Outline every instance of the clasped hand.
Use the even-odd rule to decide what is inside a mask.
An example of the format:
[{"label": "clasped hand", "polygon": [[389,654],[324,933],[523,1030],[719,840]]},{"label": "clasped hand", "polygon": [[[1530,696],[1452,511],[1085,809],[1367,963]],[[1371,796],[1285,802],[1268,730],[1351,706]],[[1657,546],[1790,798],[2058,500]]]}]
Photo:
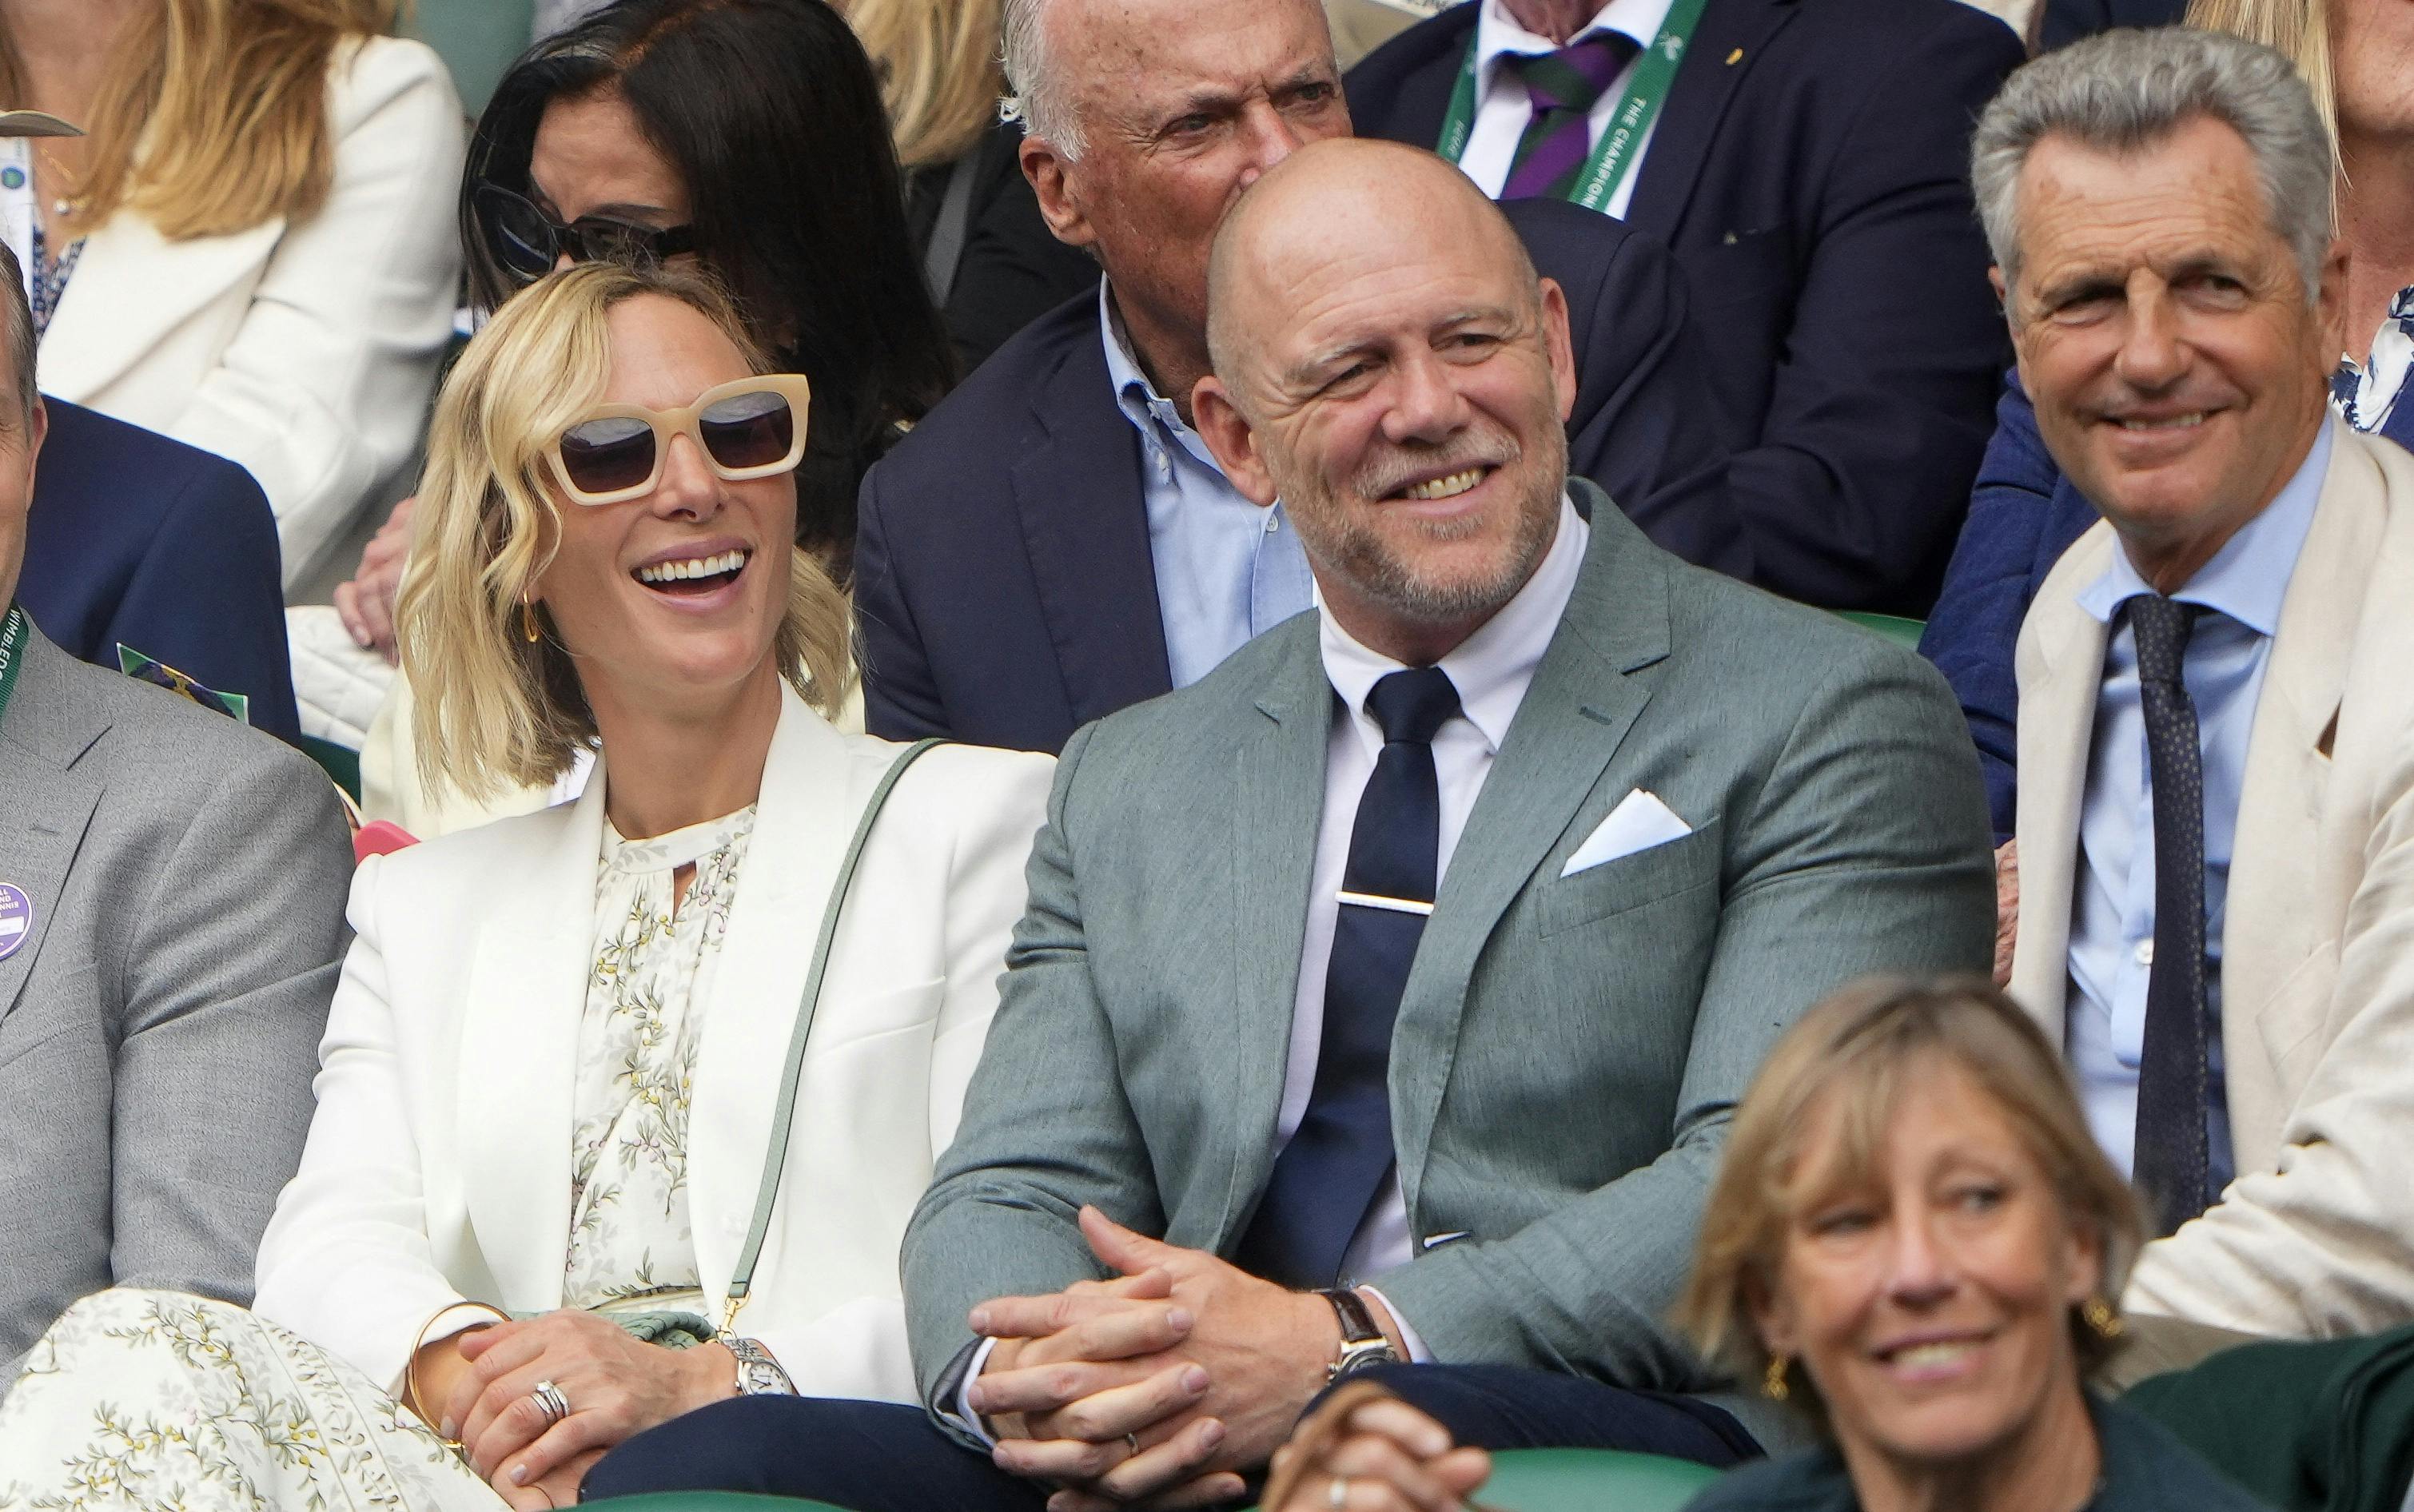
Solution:
[{"label": "clasped hand", "polygon": [[[425,1347],[419,1380],[430,1401],[415,1404],[424,1413],[440,1403],[434,1424],[441,1437],[461,1442],[471,1466],[518,1512],[535,1512],[574,1503],[586,1473],[606,1451],[644,1430],[736,1393],[734,1356],[715,1342],[678,1352],[639,1341],[605,1318],[574,1309],[454,1336]],[[553,1422],[530,1395],[544,1380],[553,1383],[572,1407],[569,1416]]]},{"label": "clasped hand", "polygon": [[1324,1381],[1340,1344],[1338,1322],[1327,1301],[1259,1280],[1214,1256],[1138,1235],[1085,1207],[1079,1222],[1094,1253],[1119,1279],[1080,1282],[1054,1296],[993,1298],[970,1313],[973,1331],[997,1342],[967,1397],[999,1439],[992,1458],[1003,1470],[1060,1485],[1050,1512],[1095,1512],[1132,1502],[1155,1508],[1198,1507],[1233,1499],[1244,1490],[1239,1471],[1263,1463]]}]

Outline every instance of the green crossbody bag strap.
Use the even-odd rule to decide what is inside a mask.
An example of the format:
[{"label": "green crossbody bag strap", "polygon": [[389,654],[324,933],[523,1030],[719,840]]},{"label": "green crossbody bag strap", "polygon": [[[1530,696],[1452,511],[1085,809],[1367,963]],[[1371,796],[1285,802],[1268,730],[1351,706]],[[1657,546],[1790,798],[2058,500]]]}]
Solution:
[{"label": "green crossbody bag strap", "polygon": [[727,1286],[723,1332],[732,1332],[737,1316],[747,1300],[753,1273],[767,1235],[783,1169],[803,1060],[831,950],[862,852],[891,793],[910,766],[930,750],[947,742],[933,737],[916,742],[899,754],[872,791],[845,852],[825,910],[789,1045],[752,1223]]}]

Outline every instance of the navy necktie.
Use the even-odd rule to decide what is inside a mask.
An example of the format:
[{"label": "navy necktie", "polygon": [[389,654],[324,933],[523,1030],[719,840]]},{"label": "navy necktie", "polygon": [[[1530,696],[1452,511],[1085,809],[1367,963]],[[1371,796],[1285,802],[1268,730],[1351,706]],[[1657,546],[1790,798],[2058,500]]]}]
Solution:
[{"label": "navy necktie", "polygon": [[2136,645],[2151,777],[2155,882],[2154,952],[2149,976],[2133,1154],[2133,1177],[2148,1200],[2157,1235],[2168,1235],[2209,1205],[2208,1067],[2202,764],[2197,713],[2183,678],[2183,660],[2198,609],[2156,594],[2138,594],[2124,601]]},{"label": "navy necktie", "polygon": [[1244,1270],[1302,1289],[1334,1285],[1349,1245],[1382,1191],[1395,1160],[1388,1099],[1388,1054],[1399,1003],[1437,889],[1439,804],[1431,737],[1461,706],[1447,674],[1430,667],[1389,674],[1374,686],[1366,705],[1386,737],[1355,814],[1327,977],[1319,1054],[1310,1100],[1298,1130],[1279,1156],[1235,1257]]}]

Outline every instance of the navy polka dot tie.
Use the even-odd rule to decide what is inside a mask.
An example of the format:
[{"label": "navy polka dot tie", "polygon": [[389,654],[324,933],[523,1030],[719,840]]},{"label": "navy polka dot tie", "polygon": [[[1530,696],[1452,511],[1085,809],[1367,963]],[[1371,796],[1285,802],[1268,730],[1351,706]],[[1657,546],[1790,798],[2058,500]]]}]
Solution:
[{"label": "navy polka dot tie", "polygon": [[2155,918],[2138,1088],[2133,1169],[2160,1235],[2168,1235],[2207,1208],[2209,1084],[2204,889],[2203,774],[2197,713],[2183,678],[2183,657],[2198,609],[2156,594],[2139,594],[2124,601],[2135,639],[2151,776],[2155,886]]},{"label": "navy polka dot tie", "polygon": [[1386,737],[1356,809],[1328,971],[1319,1060],[1304,1120],[1278,1157],[1234,1258],[1244,1269],[1291,1287],[1334,1285],[1349,1242],[1382,1192],[1395,1160],[1388,1097],[1388,1057],[1397,1010],[1438,887],[1439,801],[1431,739],[1461,705],[1455,687],[1438,667],[1390,673],[1374,686],[1365,704]]}]

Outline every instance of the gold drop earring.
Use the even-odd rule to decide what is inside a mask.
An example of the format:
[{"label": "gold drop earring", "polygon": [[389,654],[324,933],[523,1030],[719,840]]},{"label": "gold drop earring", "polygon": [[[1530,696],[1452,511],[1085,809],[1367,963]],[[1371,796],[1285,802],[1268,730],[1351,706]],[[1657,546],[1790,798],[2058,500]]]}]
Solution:
[{"label": "gold drop earring", "polygon": [[524,639],[530,644],[536,643],[541,637],[541,630],[529,599],[524,595],[521,604],[521,627]]},{"label": "gold drop earring", "polygon": [[2082,1304],[2080,1312],[2083,1322],[2101,1338],[2110,1340],[2119,1338],[2123,1332],[2123,1321],[2105,1297],[2097,1297],[2090,1298]]},{"label": "gold drop earring", "polygon": [[1790,1390],[1787,1379],[1790,1362],[1786,1356],[1781,1356],[1771,1358],[1764,1382],[1764,1393],[1770,1400],[1782,1402],[1788,1399]]}]

